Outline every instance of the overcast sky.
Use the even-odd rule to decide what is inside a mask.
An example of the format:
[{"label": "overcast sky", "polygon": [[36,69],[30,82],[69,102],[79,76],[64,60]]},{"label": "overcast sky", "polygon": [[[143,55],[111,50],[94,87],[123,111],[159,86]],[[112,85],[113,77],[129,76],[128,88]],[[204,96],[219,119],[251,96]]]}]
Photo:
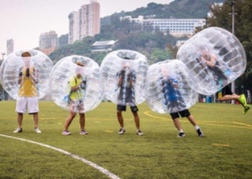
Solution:
[{"label": "overcast sky", "polygon": [[[1,22],[0,29],[0,52],[6,52],[6,43],[7,39],[14,39],[14,51],[23,50],[28,50],[39,46],[39,37],[41,33],[47,32],[53,30],[58,34],[58,36],[68,33],[68,15],[73,11],[79,10],[82,5],[90,3],[90,0],[0,0],[0,18]],[[141,7],[146,7],[148,3],[153,2],[161,4],[168,4],[174,0],[97,0],[100,4],[100,11],[101,17],[107,16],[112,14],[116,12],[127,11],[131,11]]]}]

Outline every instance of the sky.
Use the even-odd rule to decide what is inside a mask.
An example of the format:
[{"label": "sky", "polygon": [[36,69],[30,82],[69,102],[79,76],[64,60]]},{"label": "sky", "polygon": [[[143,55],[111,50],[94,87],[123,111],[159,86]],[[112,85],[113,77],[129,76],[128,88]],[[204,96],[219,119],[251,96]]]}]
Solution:
[{"label": "sky", "polygon": [[[54,31],[60,36],[68,33],[69,22],[68,21],[68,15],[73,11],[78,11],[82,5],[90,3],[90,0],[0,0],[0,18],[1,22],[0,29],[0,53],[6,53],[6,42],[9,38],[14,40],[14,51],[24,50],[28,50],[39,46],[39,38],[40,34],[45,32]],[[143,7],[147,7],[147,3],[154,2],[160,4],[168,4],[174,0],[105,0],[97,0],[100,4],[100,12],[101,18],[110,15],[116,12],[127,11],[132,11],[138,8]]]}]

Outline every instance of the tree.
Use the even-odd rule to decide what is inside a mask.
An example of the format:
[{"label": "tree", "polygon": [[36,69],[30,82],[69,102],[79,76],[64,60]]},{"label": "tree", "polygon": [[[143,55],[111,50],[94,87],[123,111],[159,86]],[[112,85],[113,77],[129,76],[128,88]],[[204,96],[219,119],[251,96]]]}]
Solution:
[{"label": "tree", "polygon": [[245,87],[245,89],[250,89],[251,91],[252,85],[252,22],[252,16],[251,12],[252,6],[252,1],[250,0],[229,0],[224,3],[223,6],[215,5],[210,6],[211,14],[212,14],[207,20],[208,27],[209,26],[217,26],[228,30],[231,31],[232,27],[231,10],[231,6],[234,5],[235,11],[235,30],[234,28],[235,35],[240,41],[242,44],[245,50],[247,58],[247,67],[245,73],[238,79],[237,84],[241,85]]}]

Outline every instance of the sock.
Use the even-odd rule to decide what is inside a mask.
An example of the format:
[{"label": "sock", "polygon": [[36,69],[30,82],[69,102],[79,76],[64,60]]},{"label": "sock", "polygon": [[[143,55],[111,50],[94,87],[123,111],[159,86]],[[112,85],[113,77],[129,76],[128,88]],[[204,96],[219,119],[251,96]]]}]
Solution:
[{"label": "sock", "polygon": [[180,129],[179,131],[180,133],[184,133],[183,129]]},{"label": "sock", "polygon": [[196,130],[200,129],[200,128],[197,124],[195,127]]}]

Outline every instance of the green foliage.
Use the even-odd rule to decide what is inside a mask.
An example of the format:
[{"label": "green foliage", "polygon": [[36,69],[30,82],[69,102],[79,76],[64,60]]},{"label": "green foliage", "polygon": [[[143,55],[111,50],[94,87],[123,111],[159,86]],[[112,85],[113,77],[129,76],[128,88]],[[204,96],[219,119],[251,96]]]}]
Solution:
[{"label": "green foliage", "polygon": [[66,35],[61,35],[59,38],[59,43],[58,41],[59,47],[59,48],[64,46],[68,45],[68,34],[64,34]]},{"label": "green foliage", "polygon": [[211,7],[211,11],[213,15],[212,17],[208,18],[208,26],[216,26],[229,30],[231,33],[232,29],[232,18],[231,13],[232,11],[230,2],[234,3],[235,17],[235,21],[234,23],[235,27],[234,32],[235,36],[239,39],[243,46],[245,50],[247,58],[247,67],[245,73],[239,78],[237,82],[240,86],[244,86],[245,89],[247,89],[251,90],[252,82],[252,22],[252,16],[251,12],[252,6],[252,1],[250,0],[235,0],[231,1],[227,1],[222,5],[224,6],[215,6]]},{"label": "green foliage", "polygon": [[[116,49],[129,49],[138,51],[148,55],[149,59],[152,63],[156,61],[160,61],[164,60],[168,57],[173,56],[176,54],[169,54],[177,51],[175,50],[167,49],[167,47],[174,46],[177,40],[182,38],[176,38],[172,36],[168,32],[165,34],[157,30],[153,35],[153,29],[144,27],[140,24],[132,22],[126,19],[120,21],[120,17],[130,15],[133,17],[137,17],[140,15],[149,16],[157,18],[204,18],[209,10],[209,5],[214,2],[223,2],[220,0],[219,1],[213,0],[194,0],[193,2],[188,0],[176,0],[168,5],[157,4],[152,2],[148,4],[146,8],[139,8],[131,12],[126,12],[116,13],[110,16],[101,19],[101,32],[94,37],[93,38],[89,37],[84,38],[82,41],[74,43],[74,44],[61,47],[50,55],[50,58],[55,62],[56,62],[63,57],[70,55],[76,54],[91,57],[93,57],[99,64],[101,60],[101,57],[106,54],[101,55],[100,53],[96,54],[91,54],[90,49],[92,43],[96,41],[113,40],[118,40]],[[157,53],[156,47],[160,49],[159,51],[165,52],[169,51],[168,55],[159,55],[155,54]],[[181,37],[184,39],[187,37]]]},{"label": "green foliage", "polygon": [[[118,121],[116,119],[116,106],[111,103],[103,103],[95,109],[86,114],[86,128],[89,133],[86,137],[79,135],[79,127],[78,114],[73,121],[69,129],[73,134],[70,136],[62,136],[61,134],[68,112],[61,109],[51,102],[40,101],[39,125],[42,133],[37,135],[33,130],[33,123],[31,115],[24,115],[23,126],[23,132],[18,134],[11,133],[17,125],[14,101],[0,102],[0,107],[2,111],[0,118],[1,134],[12,136],[45,144],[64,150],[93,162],[113,173],[121,178],[130,179],[143,179],[147,178],[160,179],[180,178],[178,179],[199,178],[251,178],[252,174],[251,168],[252,152],[251,154],[252,124],[252,112],[250,111],[245,115],[242,114],[242,109],[241,105],[222,104],[198,103],[190,109],[204,133],[205,137],[198,137],[193,126],[185,119],[180,120],[186,135],[183,139],[175,136],[179,133],[175,128],[169,115],[159,114],[150,111],[146,104],[139,105],[139,114],[141,122],[141,128],[144,133],[143,137],[135,134],[136,130],[130,110],[123,113],[125,121],[126,132],[123,136],[117,134],[119,127]],[[97,170],[78,160],[48,148],[18,140],[7,138],[0,136],[0,178],[79,178],[92,179],[97,178],[102,179],[109,178]]]},{"label": "green foliage", "polygon": [[154,63],[162,61],[165,59],[165,60],[168,59],[172,59],[172,52],[169,50],[164,50],[157,48],[155,48],[152,52],[150,59],[151,62]]},{"label": "green foliage", "polygon": [[223,2],[226,0],[176,0],[168,4],[157,4],[153,2],[149,3],[146,8],[142,7],[130,12],[126,12],[116,13],[113,15],[121,16],[125,16],[130,15],[134,17],[136,17],[140,15],[149,16],[155,16],[155,18],[205,18],[207,13],[208,11],[209,13],[209,6],[214,3],[219,2]]},{"label": "green foliage", "polygon": [[90,56],[90,50],[91,46],[94,42],[92,37],[86,37],[81,41],[77,41],[73,44],[65,46],[62,46],[64,47],[58,49],[52,53],[51,52],[50,57],[53,61],[55,63],[62,58],[68,56],[73,55],[77,55]]}]

